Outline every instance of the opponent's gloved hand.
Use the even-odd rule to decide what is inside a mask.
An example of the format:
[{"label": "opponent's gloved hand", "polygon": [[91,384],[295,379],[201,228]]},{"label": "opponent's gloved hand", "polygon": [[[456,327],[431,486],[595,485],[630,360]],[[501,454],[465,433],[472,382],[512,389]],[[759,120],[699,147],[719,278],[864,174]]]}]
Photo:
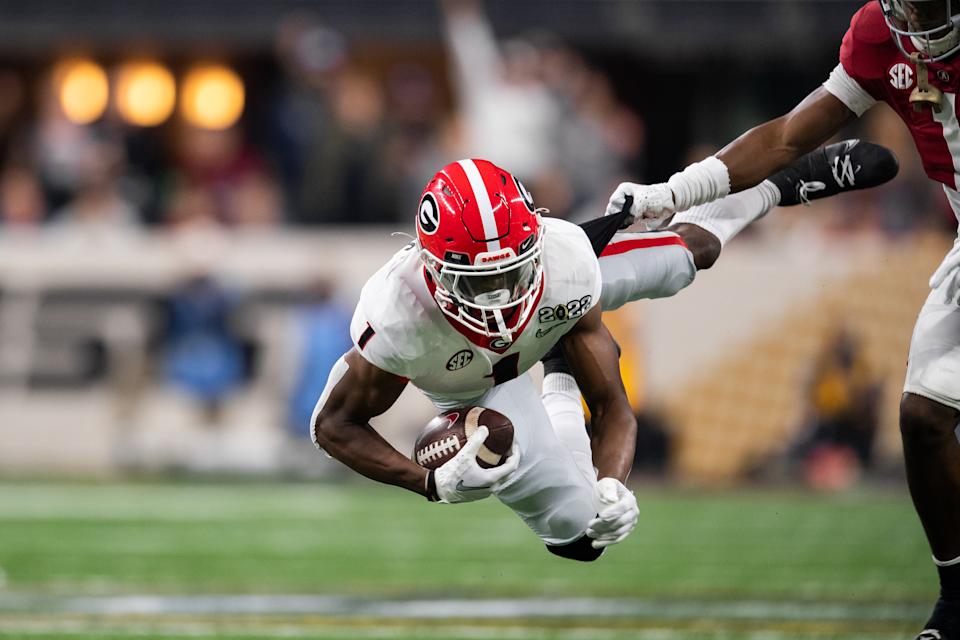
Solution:
[{"label": "opponent's gloved hand", "polygon": [[662,183],[647,185],[626,182],[620,184],[611,196],[606,209],[605,215],[613,215],[621,212],[629,197],[633,199],[628,212],[637,219],[646,220],[646,228],[651,229],[657,228],[671,216],[675,213],[675,208],[673,192],[667,183]]},{"label": "opponent's gloved hand", "polygon": [[711,156],[699,162],[693,163],[680,172],[673,174],[666,183],[643,185],[631,183],[621,183],[611,197],[606,211],[608,215],[619,212],[623,206],[627,196],[633,196],[633,203],[629,213],[646,222],[647,229],[656,229],[669,219],[674,213],[684,211],[693,206],[710,202],[728,195],[730,191],[730,182],[729,171],[725,163],[715,156]]},{"label": "opponent's gloved hand", "polygon": [[488,497],[497,483],[503,480],[518,468],[520,456],[519,448],[515,442],[503,465],[487,469],[480,467],[475,457],[489,434],[486,426],[479,426],[459,452],[450,460],[433,471],[436,492],[439,502],[454,503],[475,501]]},{"label": "opponent's gloved hand", "polygon": [[625,539],[635,527],[639,516],[639,511],[636,499],[633,493],[618,480],[614,478],[607,477],[599,480],[596,485],[596,491],[600,502],[602,506],[597,517],[589,522],[586,535],[593,539],[592,546],[599,549],[618,543]]}]

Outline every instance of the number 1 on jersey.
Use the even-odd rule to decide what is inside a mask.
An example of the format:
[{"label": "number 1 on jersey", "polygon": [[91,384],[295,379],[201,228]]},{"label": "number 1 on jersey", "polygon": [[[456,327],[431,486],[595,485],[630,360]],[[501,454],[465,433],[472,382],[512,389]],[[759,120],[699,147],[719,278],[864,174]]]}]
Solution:
[{"label": "number 1 on jersey", "polygon": [[491,374],[486,375],[485,377],[492,377],[494,381],[494,385],[498,385],[518,377],[519,373],[518,369],[519,357],[519,353],[514,353],[503,358],[493,365]]}]

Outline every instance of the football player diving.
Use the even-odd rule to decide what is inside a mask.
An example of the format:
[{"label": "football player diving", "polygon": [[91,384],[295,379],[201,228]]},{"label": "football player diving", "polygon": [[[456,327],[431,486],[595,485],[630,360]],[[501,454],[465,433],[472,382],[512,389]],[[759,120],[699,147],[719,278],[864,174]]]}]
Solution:
[{"label": "football player diving", "polygon": [[[655,233],[617,232],[630,213],[625,211],[578,226],[560,219],[544,217],[519,179],[488,160],[466,159],[445,166],[426,184],[416,215],[416,239],[398,252],[364,286],[350,327],[354,347],[335,364],[310,421],[314,442],[322,450],[367,477],[423,495],[430,501],[449,503],[474,501],[493,495],[518,514],[554,555],[582,561],[596,560],[608,546],[624,540],[638,520],[637,500],[625,484],[634,456],[636,423],[619,374],[618,348],[601,321],[601,312],[638,299],[671,296],[691,283],[697,271],[714,264],[725,241],[777,204],[795,204],[796,185],[841,159],[860,163],[862,180],[856,186],[822,182],[814,194],[819,197],[882,182],[896,173],[896,161],[888,151],[872,145],[843,143],[812,154],[768,181],[702,210],[698,218]],[[430,471],[396,450],[367,423],[391,407],[409,382],[419,389],[442,411],[471,404],[496,410],[514,423],[514,447],[502,466],[482,469],[475,457],[488,432],[481,426],[451,460]],[[542,389],[537,389],[528,371],[559,344],[562,354],[547,361]],[[591,411],[591,430],[586,432],[581,393]]]},{"label": "football player diving", "polygon": [[[960,221],[960,125],[957,96],[960,70],[960,3],[956,0],[871,0],[854,15],[840,47],[839,62],[826,81],[785,115],[751,129],[715,155],[674,174],[667,183],[650,185],[622,184],[613,194],[607,211],[619,211],[627,195],[633,198],[632,213],[638,216],[659,218],[747,189],[837,133],[846,124],[880,102],[885,102],[899,115],[911,133],[928,177],[941,184],[954,212]],[[960,237],[930,279],[931,292],[919,312],[911,342],[900,410],[900,424],[909,490],[932,551],[940,582],[940,597],[918,640],[960,640],[960,421]],[[859,178],[848,166],[845,179],[851,183]]]}]

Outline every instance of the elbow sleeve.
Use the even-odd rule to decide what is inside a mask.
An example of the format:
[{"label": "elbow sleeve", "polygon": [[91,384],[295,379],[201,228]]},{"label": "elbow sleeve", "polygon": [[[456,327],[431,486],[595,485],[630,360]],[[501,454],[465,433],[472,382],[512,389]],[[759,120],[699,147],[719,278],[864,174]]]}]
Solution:
[{"label": "elbow sleeve", "polygon": [[332,391],[343,377],[349,368],[344,356],[341,356],[332,367],[326,384],[313,410],[310,423],[310,430],[311,438],[315,446],[321,451],[326,453],[318,441],[319,418]]}]

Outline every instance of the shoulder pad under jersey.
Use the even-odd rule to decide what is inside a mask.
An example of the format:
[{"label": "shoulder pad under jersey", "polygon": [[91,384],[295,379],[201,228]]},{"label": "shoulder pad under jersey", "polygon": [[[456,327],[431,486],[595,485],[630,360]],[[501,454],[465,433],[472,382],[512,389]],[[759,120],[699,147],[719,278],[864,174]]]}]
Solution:
[{"label": "shoulder pad under jersey", "polygon": [[561,219],[547,218],[544,222],[546,229],[544,253],[544,267],[547,286],[554,290],[557,286],[569,286],[581,291],[587,290],[595,301],[599,301],[602,288],[602,279],[599,263],[589,239],[581,227]]},{"label": "shoulder pad under jersey", "polygon": [[840,51],[840,62],[851,77],[858,80],[870,80],[879,79],[885,76],[890,53],[898,51],[885,21],[879,2],[871,1],[860,9],[851,20],[850,26],[843,39]]},{"label": "shoulder pad under jersey", "polygon": [[351,337],[358,352],[366,359],[377,367],[399,376],[410,378],[410,363],[414,362],[419,354],[419,335],[423,329],[425,312],[421,298],[413,288],[420,263],[413,248],[406,247],[396,254],[367,281],[362,290],[351,324]]}]

